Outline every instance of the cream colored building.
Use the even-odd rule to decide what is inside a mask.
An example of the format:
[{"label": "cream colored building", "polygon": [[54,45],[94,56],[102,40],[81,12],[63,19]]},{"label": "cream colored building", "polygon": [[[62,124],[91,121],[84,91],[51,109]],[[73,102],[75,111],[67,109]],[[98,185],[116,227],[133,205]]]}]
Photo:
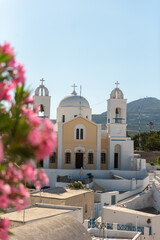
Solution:
[{"label": "cream colored building", "polygon": [[[118,87],[118,81],[116,87],[111,93],[108,102],[107,130],[101,130],[101,124],[97,124],[92,121],[92,110],[89,103],[86,98],[76,93],[75,84],[74,84],[72,93],[61,100],[57,109],[57,116],[56,123],[57,127],[58,143],[57,148],[51,157],[45,161],[45,165],[44,168],[57,169],[80,169],[82,168],[86,170],[132,170],[134,163],[133,141],[126,136],[126,128],[127,124],[126,119],[126,113],[127,101],[124,97],[123,92]],[[35,91],[35,102],[41,107],[40,116],[46,117],[50,116],[50,111],[47,112],[50,107],[50,98],[48,90],[43,84],[43,78],[42,83]]]}]

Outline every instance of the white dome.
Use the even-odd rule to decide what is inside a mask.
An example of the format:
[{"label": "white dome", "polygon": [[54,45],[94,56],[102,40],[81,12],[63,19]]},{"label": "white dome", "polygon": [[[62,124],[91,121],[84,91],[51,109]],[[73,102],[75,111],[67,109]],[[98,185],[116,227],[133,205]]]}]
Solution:
[{"label": "white dome", "polygon": [[111,93],[110,95],[110,99],[123,99],[124,97],[123,93],[119,88],[115,88]]},{"label": "white dome", "polygon": [[73,93],[63,98],[59,104],[59,107],[81,107],[90,108],[88,101],[83,97],[73,92]]}]

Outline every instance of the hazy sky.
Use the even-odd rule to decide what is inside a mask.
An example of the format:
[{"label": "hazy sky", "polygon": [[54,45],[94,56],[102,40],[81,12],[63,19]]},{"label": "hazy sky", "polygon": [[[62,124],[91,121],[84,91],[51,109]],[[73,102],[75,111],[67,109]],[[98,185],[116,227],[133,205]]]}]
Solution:
[{"label": "hazy sky", "polygon": [[71,86],[75,83],[79,86],[82,85],[82,95],[87,98],[94,113],[101,113],[106,111],[107,106],[106,101],[109,97],[110,93],[115,86],[114,83],[118,80],[128,102],[148,96],[160,98],[160,0],[42,0],[0,0],[0,43],[2,44],[5,40],[9,41],[14,48],[17,56],[17,60],[23,63],[27,72],[27,84],[33,91],[40,84],[39,80],[43,77],[46,81],[45,84],[48,88],[52,99],[51,117],[55,118],[56,114],[56,109],[61,99],[72,92]]}]

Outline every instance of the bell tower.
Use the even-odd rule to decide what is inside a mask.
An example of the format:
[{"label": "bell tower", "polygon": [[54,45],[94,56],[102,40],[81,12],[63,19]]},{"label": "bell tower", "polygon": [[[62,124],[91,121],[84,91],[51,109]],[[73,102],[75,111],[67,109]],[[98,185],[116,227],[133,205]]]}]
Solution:
[{"label": "bell tower", "polygon": [[43,83],[45,80],[43,78],[39,81],[41,81],[41,83],[39,87],[38,86],[36,90],[35,91],[35,96],[34,94],[35,104],[37,104],[39,106],[40,110],[38,114],[41,117],[45,117],[50,118],[50,102],[51,96],[49,96],[49,92],[47,88],[45,87]]},{"label": "bell tower", "polygon": [[130,138],[126,136],[126,131],[127,123],[126,119],[127,105],[127,99],[124,99],[124,96],[122,91],[121,91],[118,86],[119,84],[120,83],[116,82],[116,88],[112,91],[110,95],[110,99],[108,99],[107,126],[108,137],[109,143],[109,159],[108,163],[109,169],[114,170],[130,170],[131,168],[131,158],[132,158],[134,154],[133,149],[133,142]]},{"label": "bell tower", "polygon": [[118,88],[119,83],[117,81],[116,84],[116,88],[112,91],[110,95],[110,99],[108,99],[107,119],[107,125],[108,133],[110,136],[117,137],[126,137],[126,126],[127,128],[126,120],[126,116],[127,100],[125,99],[124,98],[123,92]]}]

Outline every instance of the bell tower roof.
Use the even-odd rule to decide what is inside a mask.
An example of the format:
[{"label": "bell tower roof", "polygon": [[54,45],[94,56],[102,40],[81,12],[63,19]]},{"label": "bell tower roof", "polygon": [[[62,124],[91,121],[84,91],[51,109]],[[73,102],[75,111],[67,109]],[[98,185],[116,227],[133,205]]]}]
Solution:
[{"label": "bell tower roof", "polygon": [[116,84],[116,88],[112,91],[110,95],[110,99],[124,99],[124,95],[120,88],[117,86],[121,83],[118,83],[118,81],[114,84]]},{"label": "bell tower roof", "polygon": [[44,80],[45,81],[43,78],[40,80],[41,82],[40,86],[36,88],[35,92],[35,96],[49,96],[49,91],[43,84]]}]

